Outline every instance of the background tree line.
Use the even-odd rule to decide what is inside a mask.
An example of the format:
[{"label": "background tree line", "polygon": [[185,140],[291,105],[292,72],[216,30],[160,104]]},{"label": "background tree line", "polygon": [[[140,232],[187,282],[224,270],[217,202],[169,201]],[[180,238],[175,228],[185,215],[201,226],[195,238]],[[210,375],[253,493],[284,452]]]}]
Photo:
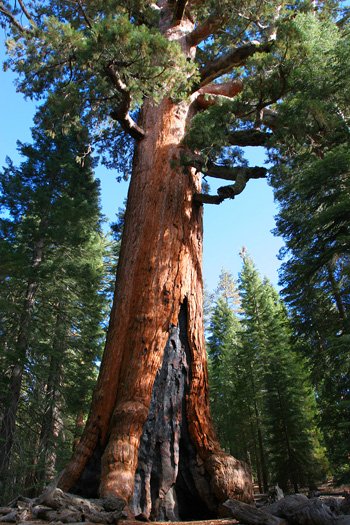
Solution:
[{"label": "background tree line", "polygon": [[286,490],[292,488],[297,491],[302,486],[310,486],[325,475],[326,460],[319,439],[315,398],[305,360],[297,354],[292,342],[290,324],[285,307],[270,282],[261,279],[250,257],[243,251],[243,267],[239,279],[239,288],[235,290],[234,280],[225,271],[221,277],[209,325],[208,347],[212,387],[211,392],[213,411],[221,438],[225,446],[239,457],[244,458],[251,466],[261,492],[266,492],[270,484],[278,483]]},{"label": "background tree line", "polygon": [[[350,383],[349,323],[350,293],[349,271],[350,207],[349,107],[350,97],[348,82],[350,53],[348,23],[349,9],[334,25],[326,16],[320,20],[311,13],[296,16],[289,27],[289,48],[282,66],[274,72],[280,78],[277,82],[272,69],[267,69],[270,56],[258,57],[251,66],[257,74],[251,85],[252,92],[260,94],[261,100],[280,89],[280,97],[273,112],[268,113],[269,125],[274,132],[267,136],[262,121],[257,120],[256,143],[265,144],[271,164],[269,177],[279,209],[275,232],[285,240],[285,247],[281,251],[280,284],[284,305],[268,283],[260,282],[249,258],[244,257],[244,265],[240,279],[240,289],[243,319],[232,318],[224,301],[218,300],[214,312],[223,314],[231,328],[222,334],[221,359],[215,358],[215,329],[208,341],[214,387],[213,404],[221,435],[228,447],[237,447],[239,443],[252,443],[243,454],[251,463],[262,487],[269,478],[292,484],[304,482],[311,472],[307,464],[317,470],[323,462],[322,445],[326,447],[330,470],[338,482],[350,482]],[[241,404],[251,408],[242,417],[233,398],[230,407],[221,404],[216,394],[216,375],[236,386],[241,376],[245,378],[237,392],[237,400],[250,384],[252,407],[247,400]],[[236,417],[246,421],[255,421],[255,435],[243,439],[239,426],[234,439],[234,427],[225,430],[225,424],[234,419],[225,417],[231,407]],[[277,404],[285,403],[284,418],[290,413],[290,423],[297,433],[282,445],[284,432],[282,421],[278,419]],[[304,467],[296,474],[290,468],[289,480],[283,480],[283,465],[295,452],[293,465]],[[226,345],[237,348],[229,353],[231,361],[240,358],[225,371]],[[202,134],[207,133],[212,137],[214,149],[220,141],[201,120]],[[278,384],[282,385],[287,398],[278,397]],[[236,101],[237,109],[248,101],[243,96]],[[248,381],[245,375],[249,366],[255,374]],[[212,331],[216,323],[212,317]]]},{"label": "background tree line", "polygon": [[93,174],[94,162],[89,154],[89,136],[85,128],[80,124],[64,133],[49,128],[50,108],[45,106],[36,114],[32,145],[19,143],[18,148],[23,160],[17,168],[9,158],[6,166],[0,173],[1,238],[0,247],[0,341],[1,347],[0,360],[2,373],[0,380],[0,492],[3,503],[17,493],[33,494],[54,477],[68,459],[84,425],[104,343],[108,309],[113,289],[118,247],[118,242],[105,234],[102,229],[103,219],[99,203],[99,186]]}]

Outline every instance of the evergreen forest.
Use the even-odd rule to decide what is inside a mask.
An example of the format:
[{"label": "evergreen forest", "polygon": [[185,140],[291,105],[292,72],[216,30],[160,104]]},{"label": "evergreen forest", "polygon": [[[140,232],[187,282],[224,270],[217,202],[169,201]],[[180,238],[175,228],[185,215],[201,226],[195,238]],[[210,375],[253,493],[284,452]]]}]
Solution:
[{"label": "evergreen forest", "polygon": [[[16,73],[16,89],[37,104],[29,143],[18,142],[19,163],[9,158],[0,169],[0,504],[5,505],[18,496],[37,498],[49,484],[86,498],[118,498],[144,520],[172,521],[218,517],[218,505],[230,497],[251,503],[254,492],[266,493],[277,484],[287,493],[312,490],[327,482],[335,486],[350,485],[350,9],[336,0],[249,1],[173,0],[62,0],[52,3],[36,0],[0,0],[0,26],[6,37],[5,69]],[[202,216],[207,207],[244,197],[244,188],[266,178],[278,206],[274,234],[283,238],[278,290],[260,272],[246,247],[231,246],[227,249],[241,253],[241,270],[238,277],[223,269],[215,291],[204,289],[202,273]],[[115,210],[115,224],[107,225],[101,209],[99,184],[95,171],[100,163],[131,184],[125,210]],[[266,165],[253,167],[247,159],[247,148],[265,148]],[[213,179],[225,181],[217,190]]]}]

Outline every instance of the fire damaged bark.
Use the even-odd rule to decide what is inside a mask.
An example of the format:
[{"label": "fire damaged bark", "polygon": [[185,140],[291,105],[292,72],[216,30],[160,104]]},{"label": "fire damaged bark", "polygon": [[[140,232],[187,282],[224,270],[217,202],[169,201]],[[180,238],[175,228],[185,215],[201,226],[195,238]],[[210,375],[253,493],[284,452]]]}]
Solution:
[{"label": "fire damaged bark", "polygon": [[[134,515],[142,515],[148,518],[168,521],[206,518],[213,515],[217,504],[210,492],[209,478],[196,462],[196,452],[189,436],[186,414],[186,397],[189,393],[191,356],[187,338],[187,313],[186,304],[182,304],[178,326],[171,328],[164,355],[162,368],[158,373],[154,384],[151,403],[147,420],[144,427],[140,444],[133,502]],[[207,496],[204,502],[199,495],[205,490]]]},{"label": "fire damaged bark", "polygon": [[[179,508],[186,507],[185,503],[179,503],[188,489],[181,488],[180,478],[185,488],[192,483],[205,509],[211,493],[213,502],[209,514],[213,515],[215,505],[229,497],[250,501],[252,496],[250,475],[247,468],[221,451],[213,429],[210,417],[202,313],[202,210],[193,201],[193,197],[200,189],[200,175],[190,168],[184,169],[181,162],[183,150],[181,143],[192,114],[192,106],[188,103],[175,104],[165,99],[158,107],[146,102],[139,122],[146,133],[144,138],[137,146],[125,220],[115,298],[101,371],[87,426],[72,460],[60,477],[58,486],[65,490],[94,495],[98,488],[101,497],[118,496],[131,503],[134,495],[135,475],[138,468],[136,491],[145,494],[149,491],[152,503],[141,504],[135,512],[152,513],[152,517],[160,516],[175,490],[182,496],[177,495]],[[172,440],[179,448],[179,466],[173,466],[169,474],[161,474],[166,464],[146,465],[143,471],[152,477],[153,488],[141,487],[138,480],[142,471],[142,436],[151,410],[155,379],[164,362],[164,350],[174,339],[174,327],[178,327],[181,306],[186,303],[187,325],[186,331],[188,347],[186,361],[189,370],[186,403],[186,418],[181,411],[182,428]],[[155,467],[160,483],[169,487],[167,499],[161,489],[154,490]],[[159,456],[157,440],[149,454]],[[181,370],[186,362],[177,357]],[[177,513],[175,501],[171,512]],[[163,445],[164,449],[171,447],[170,442]],[[179,408],[185,401],[177,400]],[[181,518],[187,511],[181,509]]]},{"label": "fire damaged bark", "polygon": [[[115,296],[101,369],[86,427],[71,461],[58,479],[58,488],[86,496],[122,499],[127,502],[131,513],[154,519],[190,519],[216,516],[219,504],[230,497],[247,501],[252,500],[252,482],[248,467],[221,451],[212,424],[209,409],[208,384],[203,326],[202,233],[202,207],[195,203],[194,196],[201,190],[201,174],[189,166],[184,167],[182,157],[190,153],[183,144],[186,133],[197,106],[194,98],[178,103],[165,98],[158,106],[146,99],[137,124],[145,133],[136,146],[117,275]],[[169,39],[178,38],[187,57],[193,52],[184,38],[194,24],[185,18],[178,26],[169,28]],[[162,18],[164,31],[167,35],[166,18]]]}]

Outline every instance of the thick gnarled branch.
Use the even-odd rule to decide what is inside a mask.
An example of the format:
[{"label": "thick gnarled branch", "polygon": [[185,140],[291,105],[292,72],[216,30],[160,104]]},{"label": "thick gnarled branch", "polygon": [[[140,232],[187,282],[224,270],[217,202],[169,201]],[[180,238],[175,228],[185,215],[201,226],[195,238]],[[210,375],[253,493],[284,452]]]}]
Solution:
[{"label": "thick gnarled branch", "polygon": [[113,64],[109,64],[106,68],[106,74],[111,80],[113,84],[122,96],[121,102],[116,109],[111,112],[110,116],[115,120],[118,120],[123,129],[135,139],[138,140],[142,139],[145,135],[144,130],[136,124],[136,123],[130,116],[129,112],[131,105],[131,95],[125,83],[121,79],[118,72],[115,69]]},{"label": "thick gnarled branch", "polygon": [[233,132],[228,136],[228,141],[231,145],[236,146],[242,147],[249,146],[268,146],[271,138],[273,134],[269,132],[264,132],[257,129],[247,129]]},{"label": "thick gnarled branch", "polygon": [[186,40],[190,46],[196,46],[206,39],[210,36],[214,34],[223,26],[224,18],[219,16],[215,14],[216,15],[210,15],[203,23],[196,26],[192,32],[188,34]]},{"label": "thick gnarled branch", "polygon": [[206,109],[211,106],[215,105],[218,97],[233,98],[243,90],[243,83],[240,79],[236,79],[229,82],[222,83],[216,84],[209,84],[203,87],[198,90],[198,95],[196,101],[201,109]]},{"label": "thick gnarled branch", "polygon": [[251,167],[240,166],[236,167],[222,166],[214,164],[210,164],[207,169],[203,171],[204,175],[214,178],[219,178],[224,180],[237,181],[237,179],[241,177],[246,177],[248,181],[248,179],[255,179],[262,178],[266,177],[267,169],[259,166]]},{"label": "thick gnarled branch", "polygon": [[256,53],[269,52],[274,42],[259,43],[251,42],[247,44],[231,50],[225,55],[221,56],[204,66],[201,72],[201,81],[200,85],[201,87],[211,82],[224,74],[228,73],[233,69],[245,65],[248,59]]},{"label": "thick gnarled branch", "polygon": [[[262,167],[254,167],[250,168],[242,167],[230,168],[215,166],[212,172],[216,175],[210,175],[219,178],[225,178],[228,180],[235,180],[235,184],[226,186],[219,187],[217,191],[217,195],[200,194],[198,193],[194,195],[193,200],[198,204],[221,204],[226,199],[233,199],[238,195],[243,192],[249,180],[252,179],[265,178],[267,173],[266,169]],[[222,170],[222,176],[219,175],[220,167]],[[231,170],[230,175],[230,179],[228,170]],[[209,175],[208,171],[207,175]]]}]

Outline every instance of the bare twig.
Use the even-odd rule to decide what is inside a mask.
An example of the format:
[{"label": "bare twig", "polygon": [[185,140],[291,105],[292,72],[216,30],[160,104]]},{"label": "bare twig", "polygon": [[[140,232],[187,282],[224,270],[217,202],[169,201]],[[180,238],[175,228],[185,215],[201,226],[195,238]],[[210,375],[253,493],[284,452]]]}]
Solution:
[{"label": "bare twig", "polygon": [[2,13],[9,21],[11,25],[12,25],[18,30],[22,33],[24,33],[28,30],[23,26],[22,26],[16,18],[13,13],[12,13],[5,7],[3,2],[1,0],[0,2],[0,13]]},{"label": "bare twig", "polygon": [[83,7],[81,0],[77,0],[77,3],[80,11],[87,25],[91,30],[92,28],[92,24],[87,15]]},{"label": "bare twig", "polygon": [[31,15],[25,5],[23,1],[24,0],[18,0],[20,6],[22,11],[30,23],[33,27],[36,27],[36,24],[33,19]]}]

